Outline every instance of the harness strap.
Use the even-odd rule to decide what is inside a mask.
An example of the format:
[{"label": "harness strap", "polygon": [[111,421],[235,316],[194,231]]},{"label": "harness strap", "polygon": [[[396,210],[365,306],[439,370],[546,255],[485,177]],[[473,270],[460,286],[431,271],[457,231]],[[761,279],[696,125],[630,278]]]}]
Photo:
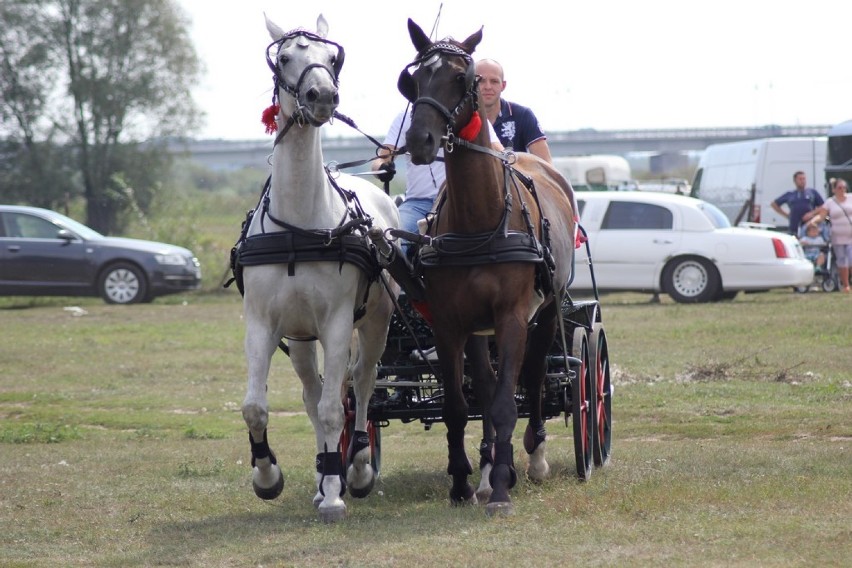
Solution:
[{"label": "harness strap", "polygon": [[328,242],[325,234],[304,234],[287,231],[248,236],[243,242],[238,251],[238,262],[244,266],[253,266],[265,264],[287,264],[310,261],[338,261],[342,266],[343,262],[354,264],[369,276],[370,280],[375,280],[381,270],[370,247],[364,237],[352,234],[339,235]]},{"label": "harness strap", "polygon": [[449,233],[431,238],[431,244],[421,247],[419,259],[420,265],[426,267],[451,266],[465,266],[488,265],[498,263],[521,262],[540,263],[544,262],[544,255],[540,242],[533,236],[523,232],[511,231],[504,235],[492,233],[481,233],[473,235]]}]

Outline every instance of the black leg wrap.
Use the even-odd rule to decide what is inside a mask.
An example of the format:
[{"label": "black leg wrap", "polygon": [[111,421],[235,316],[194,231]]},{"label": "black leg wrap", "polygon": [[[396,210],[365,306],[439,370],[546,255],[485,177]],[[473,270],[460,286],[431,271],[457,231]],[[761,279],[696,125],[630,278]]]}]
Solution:
[{"label": "black leg wrap", "polygon": [[483,439],[481,442],[479,449],[480,457],[479,467],[481,470],[484,466],[489,464],[492,465],[494,464],[493,454],[494,442]]},{"label": "black leg wrap", "polygon": [[319,492],[324,496],[323,483],[325,476],[337,475],[341,482],[340,498],[346,493],[346,486],[345,477],[343,474],[342,457],[341,452],[323,452],[316,455],[316,471],[322,475],[319,485]]},{"label": "black leg wrap", "polygon": [[541,423],[536,430],[532,424],[528,424],[528,425],[524,435],[524,446],[525,450],[528,454],[532,454],[538,446],[546,440],[546,429],[544,423]]},{"label": "black leg wrap", "polygon": [[499,466],[504,465],[509,467],[510,476],[509,489],[513,488],[517,481],[517,476],[513,462],[513,447],[511,442],[495,442],[495,453],[494,466],[489,477],[492,486],[495,486],[495,475]]},{"label": "black leg wrap", "polygon": [[253,468],[256,464],[256,460],[260,459],[269,458],[272,464],[277,464],[277,460],[274,454],[269,447],[267,439],[267,430],[265,429],[263,434],[263,438],[261,442],[255,442],[250,431],[249,436],[251,447],[252,460],[251,464]]},{"label": "black leg wrap", "polygon": [[347,462],[351,464],[355,455],[362,450],[369,447],[370,443],[369,433],[355,430],[347,455]]}]

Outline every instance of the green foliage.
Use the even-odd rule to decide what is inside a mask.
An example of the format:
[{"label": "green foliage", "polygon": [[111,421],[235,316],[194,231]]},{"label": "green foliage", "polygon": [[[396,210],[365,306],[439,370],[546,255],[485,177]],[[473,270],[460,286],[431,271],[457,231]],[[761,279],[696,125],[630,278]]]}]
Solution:
[{"label": "green foliage", "polygon": [[[0,200],[58,208],[78,196],[85,198],[85,222],[104,234],[122,233],[129,213],[134,207],[145,211],[168,171],[168,151],[150,141],[141,147],[139,142],[190,134],[200,115],[189,91],[200,73],[200,64],[188,35],[186,20],[174,0],[41,0],[33,2],[4,2],[0,10],[4,24],[0,32],[0,120],[0,134],[7,131],[9,137],[0,174]],[[67,94],[57,87],[68,85]]]},{"label": "green foliage", "polygon": [[45,443],[50,444],[79,439],[81,437],[77,428],[67,425],[36,423],[21,423],[5,421],[0,426],[0,443],[29,444]]}]

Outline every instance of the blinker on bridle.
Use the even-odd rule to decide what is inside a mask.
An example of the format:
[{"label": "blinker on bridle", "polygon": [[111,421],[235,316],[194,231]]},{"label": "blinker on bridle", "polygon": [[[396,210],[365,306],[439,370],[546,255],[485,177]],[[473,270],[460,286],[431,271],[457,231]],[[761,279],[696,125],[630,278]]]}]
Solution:
[{"label": "blinker on bridle", "polygon": [[[345,52],[342,45],[305,30],[295,30],[270,43],[266,50],[266,58],[268,66],[273,72],[274,85],[272,99],[272,106],[277,105],[279,88],[294,98],[298,107],[291,117],[287,127],[276,137],[276,143],[282,138],[287,129],[294,123],[301,127],[305,124],[306,120],[302,107],[299,101],[302,84],[308,72],[315,68],[320,68],[328,72],[337,88],[339,82],[339,77],[345,58]],[[275,48],[276,59],[282,45],[286,42],[297,37],[304,37],[310,41],[323,43],[336,47],[337,53],[330,70],[326,65],[317,63],[311,64],[304,68],[295,86],[288,85],[284,80],[278,62],[270,56],[270,51]],[[282,66],[287,63],[283,61]]]},{"label": "blinker on bridle", "polygon": [[[403,96],[412,103],[412,114],[419,104],[427,104],[439,112],[447,120],[446,151],[452,153],[456,118],[469,98],[472,102],[473,116],[477,118],[478,102],[477,86],[479,78],[475,73],[475,66],[471,56],[461,48],[451,43],[443,41],[431,45],[401,72],[398,81],[398,89]],[[417,96],[417,88],[413,75],[408,69],[428,63],[432,57],[453,56],[461,57],[467,65],[465,80],[466,89],[459,101],[451,111],[448,108],[434,98]]]}]

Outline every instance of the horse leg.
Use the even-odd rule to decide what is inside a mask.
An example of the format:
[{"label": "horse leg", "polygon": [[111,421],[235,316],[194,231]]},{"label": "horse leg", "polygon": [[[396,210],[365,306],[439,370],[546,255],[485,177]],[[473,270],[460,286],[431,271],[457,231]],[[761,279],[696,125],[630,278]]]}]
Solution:
[{"label": "horse leg", "polygon": [[324,368],[325,374],[318,406],[318,420],[321,432],[318,437],[317,472],[316,476],[318,491],[323,496],[318,505],[319,516],[323,522],[329,523],[345,518],[346,506],[342,498],[346,490],[346,485],[344,479],[343,464],[339,443],[344,421],[344,411],[342,397],[344,382],[348,372],[353,327],[351,321],[351,307],[344,307],[341,317],[330,319],[337,324],[329,326],[320,339],[324,354]]},{"label": "horse leg", "polygon": [[526,342],[526,323],[522,309],[518,315],[510,314],[501,321],[496,328],[496,340],[498,348],[498,359],[497,384],[493,403],[491,409],[491,416],[495,430],[494,463],[490,476],[490,480],[493,491],[486,507],[487,514],[511,514],[512,506],[509,491],[517,482],[517,475],[514,467],[512,438],[518,415],[515,397],[516,381],[523,358]]},{"label": "horse leg", "polygon": [[367,416],[370,399],[374,390],[377,374],[377,364],[386,345],[388,326],[392,304],[387,301],[387,309],[371,314],[369,320],[363,322],[356,335],[357,352],[358,356],[352,371],[354,392],[356,400],[354,433],[350,447],[341,449],[347,451],[348,465],[346,473],[347,485],[352,496],[358,498],[366,497],[373,489],[377,474],[372,465],[372,458],[367,429]]},{"label": "horse leg", "polygon": [[447,427],[448,457],[447,473],[452,477],[452,486],[450,492],[450,500],[453,505],[476,504],[477,500],[474,489],[467,479],[472,473],[471,462],[466,454],[464,444],[464,435],[467,422],[469,409],[462,390],[463,362],[462,354],[463,340],[459,338],[452,342],[443,341],[440,334],[436,332],[436,345],[442,377],[444,393],[443,413],[444,421]]},{"label": "horse leg", "polygon": [[267,381],[271,358],[277,345],[277,340],[261,325],[249,324],[246,331],[245,350],[248,366],[248,382],[246,395],[242,407],[242,414],[249,430],[252,458],[252,483],[256,495],[262,499],[270,500],[279,496],[283,489],[284,479],[275,455],[269,447],[267,439],[268,412],[267,389]]},{"label": "horse leg", "polygon": [[[302,396],[305,409],[314,429],[318,454],[322,450],[324,443],[324,437],[319,418],[318,407],[322,392],[323,380],[318,368],[317,341],[290,341],[290,359],[294,370],[302,383]],[[313,499],[314,506],[318,506],[324,497],[318,490]]]},{"label": "horse leg", "polygon": [[483,411],[483,437],[479,447],[480,458],[479,467],[481,476],[479,486],[476,491],[477,501],[487,501],[491,495],[490,474],[493,466],[494,428],[488,411],[492,404],[496,382],[496,377],[493,370],[488,349],[488,339],[484,336],[471,336],[466,343],[465,352],[468,361],[475,394]]},{"label": "horse leg", "polygon": [[546,373],[546,359],[556,331],[556,314],[558,303],[554,300],[540,312],[537,324],[529,335],[525,357],[520,376],[524,382],[530,408],[530,417],[524,436],[524,447],[529,456],[528,475],[533,481],[541,481],[549,476],[550,467],[546,459],[546,434],[545,423],[542,417],[542,409],[543,385]]}]

